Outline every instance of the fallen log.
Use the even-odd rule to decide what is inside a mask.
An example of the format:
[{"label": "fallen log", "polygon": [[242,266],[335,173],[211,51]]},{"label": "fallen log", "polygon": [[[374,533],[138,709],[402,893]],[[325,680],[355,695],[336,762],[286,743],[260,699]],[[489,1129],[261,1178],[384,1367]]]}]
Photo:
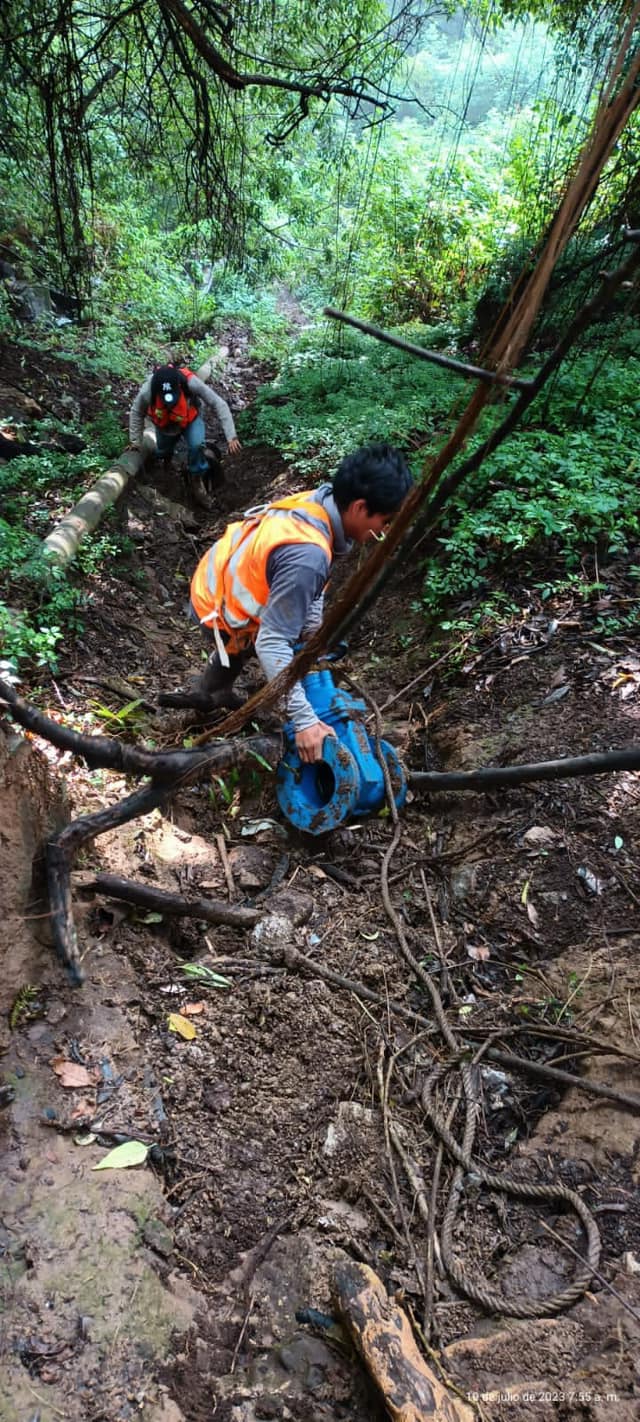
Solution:
[{"label": "fallen log", "polygon": [[131,479],[142,469],[145,458],[144,450],[124,451],[114,465],[110,467],[48,535],[42,542],[42,557],[61,566],[66,566],[74,557],[81,540],[98,525],[104,513],[123,493]]},{"label": "fallen log", "polygon": [[418,1350],[407,1316],[397,1303],[389,1298],[382,1282],[371,1268],[354,1260],[339,1263],[334,1272],[333,1289],[335,1306],[382,1397],[387,1411],[394,1422],[473,1422],[475,1412],[439,1381]]}]

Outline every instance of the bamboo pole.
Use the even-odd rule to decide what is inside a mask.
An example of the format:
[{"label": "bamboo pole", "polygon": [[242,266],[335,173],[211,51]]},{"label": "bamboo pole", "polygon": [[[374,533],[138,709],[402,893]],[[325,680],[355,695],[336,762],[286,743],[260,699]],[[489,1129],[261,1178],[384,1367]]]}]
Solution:
[{"label": "bamboo pole", "polygon": [[[43,558],[65,568],[72,561],[82,539],[96,528],[105,512],[121,497],[131,480],[140,473],[146,461],[154,454],[156,446],[155,428],[145,428],[141,450],[125,450],[114,463],[81,498],[78,502],[54,527],[43,541],[41,550]],[[216,356],[209,357],[196,373],[198,378],[206,382],[216,370],[220,359],[228,354],[228,348],[222,347]]]}]

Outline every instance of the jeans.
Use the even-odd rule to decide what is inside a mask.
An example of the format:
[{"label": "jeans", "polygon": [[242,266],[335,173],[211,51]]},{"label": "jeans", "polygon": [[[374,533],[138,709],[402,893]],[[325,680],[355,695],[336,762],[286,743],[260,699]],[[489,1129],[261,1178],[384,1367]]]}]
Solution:
[{"label": "jeans", "polygon": [[172,455],[180,439],[184,436],[187,446],[187,452],[188,472],[191,477],[199,477],[208,472],[209,467],[204,453],[205,437],[205,427],[203,417],[199,415],[183,429],[173,432],[168,428],[156,430],[156,446],[158,457],[164,458]]}]

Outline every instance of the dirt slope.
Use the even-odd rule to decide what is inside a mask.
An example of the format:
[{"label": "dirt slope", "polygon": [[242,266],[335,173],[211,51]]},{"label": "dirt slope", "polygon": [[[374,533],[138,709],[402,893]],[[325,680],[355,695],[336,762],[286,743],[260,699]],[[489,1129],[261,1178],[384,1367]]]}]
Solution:
[{"label": "dirt slope", "polygon": [[[331,1275],[342,1253],[367,1261],[420,1323],[428,1236],[414,1186],[420,1175],[429,1196],[438,1142],[420,1107],[420,1088],[436,1064],[451,1064],[438,1090],[444,1116],[461,1088],[424,986],[407,965],[381,897],[381,865],[392,840],[388,816],[360,822],[319,840],[294,834],[281,820],[269,778],[257,770],[179,794],[170,808],[100,838],[80,863],[181,892],[261,904],[265,891],[289,896],[251,935],[187,920],[172,922],[76,891],[87,985],[75,994],[52,956],[30,885],[4,877],[18,907],[1,994],[5,1030],[2,1074],[16,1098],[0,1115],[6,1179],[13,1185],[2,1219],[4,1340],[0,1363],[0,1413],[12,1422],[144,1418],[146,1422],[377,1419],[386,1415],[332,1316]],[[438,986],[452,1028],[471,1054],[484,1047],[474,1080],[482,1102],[473,1159],[492,1172],[571,1187],[590,1206],[602,1237],[601,1280],[560,1316],[524,1322],[469,1302],[436,1263],[430,1336],[446,1375],[487,1419],[637,1417],[640,1320],[639,1113],[572,1087],[567,1090],[488,1058],[492,1046],[640,1096],[636,955],[639,926],[637,876],[640,781],[630,773],[538,785],[498,794],[410,798],[389,872],[392,901],[413,954]],[[608,605],[576,604],[572,595],[541,605],[523,585],[510,588],[512,610],[501,625],[479,630],[433,672],[420,617],[409,610],[420,583],[410,574],[356,632],[347,669],[384,707],[385,730],[413,768],[457,768],[543,759],[629,745],[638,739],[640,667],[619,610],[637,591],[623,567],[611,567]],[[129,499],[128,524],[134,547],[127,564],[93,575],[84,629],[65,645],[57,674],[33,687],[39,705],[79,728],[97,730],[110,710],[184,682],[202,653],[182,611],[194,563],[231,514],[293,486],[277,450],[246,448],[227,468],[210,516],[188,509],[178,472],[151,471]],[[472,1172],[461,1194],[451,1243],[468,1277],[534,1303],[568,1286],[585,1243],[576,1217],[559,1206],[482,1189]],[[65,777],[72,816],[114,802],[126,792],[122,779],[86,769],[40,744],[54,777]],[[125,717],[121,732],[168,746],[190,732],[185,718],[140,707]],[[155,1143],[146,1165],[136,1170],[92,1173],[119,1134]],[[295,968],[294,949],[377,995],[376,1003]],[[58,1056],[87,1068],[85,1088],[63,1088],[50,1063]],[[231,398],[249,398],[253,376],[241,349],[229,374]],[[220,969],[230,985],[211,989],[183,973],[185,961]],[[190,1006],[196,1036],[188,1041],[169,1029],[168,1014]],[[388,1139],[394,1125],[413,1168],[413,1186]],[[452,1168],[445,1154],[438,1192],[438,1229]],[[398,1016],[393,1001],[429,1019],[429,1029]],[[377,1077],[394,1058],[384,1112]],[[38,991],[18,1012],[16,994],[28,982]],[[17,815],[5,777],[2,804]]]}]

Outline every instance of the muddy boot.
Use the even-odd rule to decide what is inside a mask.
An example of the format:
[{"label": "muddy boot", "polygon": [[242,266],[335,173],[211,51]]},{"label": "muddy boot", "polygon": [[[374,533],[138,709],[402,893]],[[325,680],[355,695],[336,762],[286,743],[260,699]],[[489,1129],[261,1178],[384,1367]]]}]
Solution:
[{"label": "muddy boot", "polygon": [[189,485],[192,501],[198,507],[208,510],[211,508],[211,502],[207,493],[202,476],[189,477]]},{"label": "muddy boot", "polygon": [[210,655],[201,677],[195,679],[184,692],[163,693],[158,696],[158,705],[166,707],[191,708],[206,712],[217,708],[235,709],[243,704],[243,699],[233,692],[233,684],[251,652],[245,652],[229,656],[229,667],[223,666],[216,651]]},{"label": "muddy boot", "polygon": [[212,495],[217,487],[224,483],[225,477],[221,457],[218,451],[210,447],[206,447],[204,453],[208,467],[206,472],[203,471],[202,477],[205,488],[208,494]]}]

